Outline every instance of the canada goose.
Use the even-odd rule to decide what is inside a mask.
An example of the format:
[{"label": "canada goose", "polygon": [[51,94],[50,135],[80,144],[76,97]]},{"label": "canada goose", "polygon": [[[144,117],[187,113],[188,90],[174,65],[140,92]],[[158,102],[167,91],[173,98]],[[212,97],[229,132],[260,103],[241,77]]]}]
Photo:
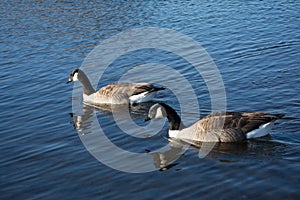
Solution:
[{"label": "canada goose", "polygon": [[281,114],[271,114],[260,112],[244,113],[236,112],[232,112],[214,113],[206,116],[200,120],[188,127],[184,126],[179,116],[174,109],[167,105],[163,103],[155,103],[149,110],[148,116],[145,121],[152,119],[157,119],[167,117],[169,124],[169,137],[174,138],[183,139],[202,142],[238,142],[243,141],[247,139],[259,137],[263,136],[268,134],[274,124],[275,120],[282,118],[285,115]]},{"label": "canada goose", "polygon": [[95,91],[86,75],[83,71],[79,69],[74,69],[70,74],[69,80],[66,82],[68,83],[76,81],[80,82],[83,88],[83,101],[87,103],[96,104],[117,104],[138,103],[151,101],[159,90],[164,90],[164,87],[157,87],[151,84],[147,83],[137,83],[117,82],[107,85],[103,87],[99,90]]}]

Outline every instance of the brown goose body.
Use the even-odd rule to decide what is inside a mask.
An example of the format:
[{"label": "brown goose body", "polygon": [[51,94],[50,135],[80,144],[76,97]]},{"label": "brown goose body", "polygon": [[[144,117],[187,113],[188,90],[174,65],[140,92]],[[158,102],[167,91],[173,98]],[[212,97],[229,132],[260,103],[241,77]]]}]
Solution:
[{"label": "brown goose body", "polygon": [[[207,137],[208,138],[214,138],[213,141],[224,142],[239,142],[254,137],[260,137],[266,135],[271,129],[273,125],[274,121],[279,119],[284,116],[280,114],[272,114],[261,112],[227,112],[225,113],[214,113],[206,116],[191,126],[197,134],[197,140],[201,140],[205,141]],[[261,133],[257,134],[254,132],[260,130],[261,127],[261,130],[266,129]],[[206,136],[210,134],[213,136]],[[253,134],[253,136],[250,135]]]},{"label": "brown goose body", "polygon": [[260,137],[265,135],[269,133],[275,121],[283,117],[285,115],[279,114],[270,114],[262,112],[228,112],[216,113],[210,114],[201,119],[188,127],[184,126],[180,118],[174,109],[167,105],[163,103],[159,103],[152,106],[149,111],[148,119],[167,117],[169,121],[169,136],[175,138],[204,142],[240,142],[251,138]]}]

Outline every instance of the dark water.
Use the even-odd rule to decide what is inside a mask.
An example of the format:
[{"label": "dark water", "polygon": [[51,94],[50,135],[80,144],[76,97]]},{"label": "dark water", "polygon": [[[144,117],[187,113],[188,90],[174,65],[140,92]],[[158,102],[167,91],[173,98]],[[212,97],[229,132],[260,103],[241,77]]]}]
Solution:
[{"label": "dark water", "polygon": [[[267,1],[231,1],[124,1],[82,2],[60,1],[49,3],[41,1],[28,2],[1,1],[0,6],[1,25],[0,52],[1,77],[0,82],[1,96],[0,100],[1,116],[0,130],[1,138],[1,195],[1,199],[119,199],[124,198],[147,199],[251,199],[255,198],[282,199],[299,199],[300,169],[300,120],[299,116],[300,100],[300,31],[300,3],[296,1]],[[199,148],[190,146],[179,159],[173,161],[174,153],[180,155],[184,144],[168,143],[166,125],[160,133],[150,137],[137,130],[142,138],[129,137],[118,128],[111,117],[111,112],[84,106],[82,129],[89,127],[90,116],[95,112],[108,138],[116,145],[128,151],[143,153],[148,152],[153,161],[152,165],[157,170],[146,173],[125,173],[106,166],[93,157],[80,140],[89,137],[75,130],[72,116],[72,86],[65,83],[71,70],[81,65],[85,58],[96,45],[116,34],[129,29],[146,27],[169,28],[180,32],[192,38],[203,46],[218,66],[225,85],[228,110],[245,111],[262,111],[286,114],[286,119],[280,120],[270,136],[240,144],[217,144],[205,158],[199,158]],[[146,50],[142,52],[133,52],[116,60],[105,74],[107,82],[118,80],[125,70],[130,66],[154,61],[171,65],[194,83],[200,82],[195,89],[200,105],[201,115],[210,112],[210,97],[203,80],[190,72],[184,61],[172,56],[165,56],[164,52]],[[159,94],[159,98],[179,111],[179,104],[169,91]],[[143,109],[131,113],[133,120],[140,125],[144,116]],[[161,152],[157,149],[169,144],[169,148]],[[113,162],[120,159],[112,155],[109,161]],[[139,163],[135,168],[143,167],[143,163]],[[157,72],[153,72],[150,76],[154,78]],[[74,120],[79,115],[74,112]]]}]

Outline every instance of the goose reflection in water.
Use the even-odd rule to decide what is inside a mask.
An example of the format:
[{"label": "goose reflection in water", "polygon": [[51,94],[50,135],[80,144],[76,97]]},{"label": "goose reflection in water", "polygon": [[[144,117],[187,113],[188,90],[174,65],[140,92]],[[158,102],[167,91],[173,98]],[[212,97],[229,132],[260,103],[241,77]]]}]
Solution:
[{"label": "goose reflection in water", "polygon": [[[153,141],[146,137],[148,139],[144,146],[137,145],[134,141],[129,144],[135,148],[139,147],[141,152],[150,157],[155,168],[163,171],[175,167],[175,169],[180,170],[179,163],[182,157],[184,157],[187,152],[189,153],[196,154],[198,158],[208,157],[204,159],[213,159],[219,162],[239,162],[246,159],[259,158],[265,159],[276,158],[281,155],[280,149],[284,149],[284,144],[272,141],[270,141],[271,136],[269,135],[257,139],[247,140],[237,143],[216,143],[193,141],[167,137],[167,128],[163,128],[158,138]],[[143,120],[147,115],[150,108],[154,103],[152,102],[133,105],[109,105],[98,107],[83,105],[84,115],[72,115],[74,128],[78,131],[80,137],[85,137],[86,134],[92,133],[91,126],[92,128],[93,119],[92,117],[96,112],[109,118],[113,118],[115,116],[121,116],[119,120],[126,120],[126,116],[130,115],[134,121]],[[157,143],[164,147],[162,148],[157,148]],[[95,148],[101,149],[101,146],[95,146]],[[119,114],[114,114],[111,112],[116,112]],[[111,157],[112,160],[118,158]]]}]

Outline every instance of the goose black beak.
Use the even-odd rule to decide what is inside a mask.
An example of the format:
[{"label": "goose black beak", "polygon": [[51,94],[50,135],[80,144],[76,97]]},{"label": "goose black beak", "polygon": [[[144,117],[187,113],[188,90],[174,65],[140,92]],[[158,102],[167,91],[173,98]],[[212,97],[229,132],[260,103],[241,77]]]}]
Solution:
[{"label": "goose black beak", "polygon": [[67,84],[73,81],[69,79],[66,83]]},{"label": "goose black beak", "polygon": [[144,122],[146,122],[152,119],[148,117],[144,119]]}]

